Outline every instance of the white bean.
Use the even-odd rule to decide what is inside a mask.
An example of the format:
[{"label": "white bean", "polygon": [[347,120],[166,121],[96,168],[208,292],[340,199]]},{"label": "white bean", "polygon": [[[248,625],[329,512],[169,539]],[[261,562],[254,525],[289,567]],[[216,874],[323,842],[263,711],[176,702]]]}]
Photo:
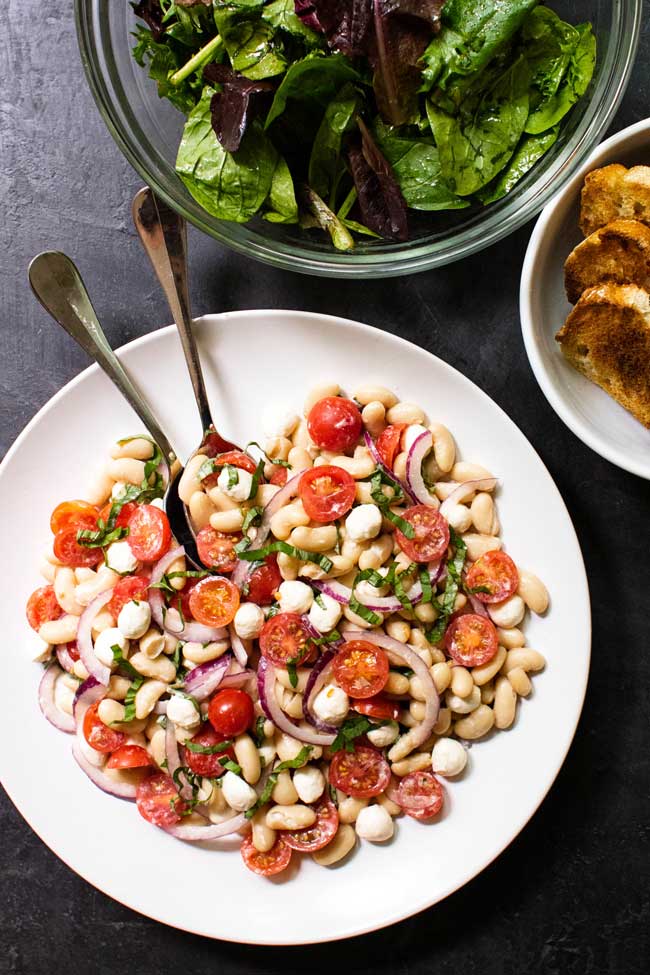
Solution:
[{"label": "white bean", "polygon": [[185,658],[196,665],[208,662],[216,659],[223,655],[229,647],[228,639],[209,643],[205,646],[199,643],[189,642],[185,644],[183,651]]},{"label": "white bean", "polygon": [[495,536],[470,533],[463,533],[462,538],[467,547],[467,553],[468,559],[472,562],[476,561],[483,555],[490,551],[502,549],[502,543],[500,539]]},{"label": "white bean", "polygon": [[517,702],[517,694],[507,677],[502,676],[497,679],[495,687],[495,695],[493,708],[495,720],[495,726],[501,730],[509,728],[513,723],[515,718]]},{"label": "white bean", "polygon": [[242,769],[242,775],[246,782],[251,785],[255,785],[259,780],[261,773],[261,764],[258,750],[250,736],[247,734],[241,734],[235,738],[234,745],[234,750],[236,759]]},{"label": "white bean", "polygon": [[378,402],[382,404],[386,410],[394,406],[398,401],[394,393],[385,387],[378,385],[368,383],[363,385],[356,390],[354,394],[354,399],[363,406],[367,406],[369,403]]},{"label": "white bean", "polygon": [[518,593],[529,608],[537,614],[543,614],[547,610],[549,603],[549,596],[548,591],[543,583],[537,576],[525,569],[518,568],[519,578],[519,582]]},{"label": "white bean", "polygon": [[512,628],[517,626],[524,618],[526,605],[521,597],[516,594],[501,602],[490,605],[489,611],[492,621],[495,625],[506,628]]},{"label": "white bean", "polygon": [[139,651],[132,655],[129,662],[138,672],[144,676],[154,678],[169,683],[175,679],[176,673],[176,669],[171,661],[166,656],[161,656],[154,659],[149,658],[143,653]]},{"label": "white bean", "polygon": [[178,483],[178,494],[180,498],[185,504],[189,504],[192,495],[198,490],[202,489],[201,481],[196,477],[200,468],[209,458],[206,455],[198,453],[189,459]]},{"label": "white bean", "polygon": [[75,598],[75,591],[76,581],[74,571],[68,567],[62,567],[57,569],[54,581],[54,589],[56,598],[59,605],[65,612],[76,616],[80,616],[84,608]]},{"label": "white bean", "polygon": [[56,645],[71,642],[75,639],[79,621],[79,617],[71,615],[64,615],[55,620],[48,621],[41,625],[38,631],[40,639],[49,644]]},{"label": "white bean", "polygon": [[517,668],[521,668],[527,673],[540,671],[545,667],[546,661],[542,654],[529,648],[517,648],[508,651],[506,659],[502,669],[503,673],[507,675],[513,670]]},{"label": "white bean", "polygon": [[386,425],[385,419],[386,411],[385,406],[379,401],[372,401],[364,407],[361,414],[363,423],[371,437],[376,438],[382,433]]},{"label": "white bean", "polygon": [[305,400],[304,407],[304,414],[307,416],[315,404],[324,398],[335,397],[339,395],[340,391],[340,387],[338,383],[322,383],[313,387],[309,392]]},{"label": "white bean", "polygon": [[452,481],[462,483],[466,481],[493,478],[493,474],[485,468],[480,465],[461,461],[454,464],[451,470],[450,476]]},{"label": "white bean", "polygon": [[515,691],[520,696],[525,697],[529,695],[532,689],[532,684],[527,674],[524,669],[520,667],[516,667],[508,673],[507,677]]},{"label": "white bean", "polygon": [[109,497],[111,493],[114,481],[104,469],[96,473],[85,493],[84,498],[88,503],[98,506],[102,506]]},{"label": "white bean", "polygon": [[442,473],[447,473],[452,469],[455,458],[455,446],[453,438],[448,429],[443,424],[435,423],[428,426],[433,436],[434,455],[437,466]]},{"label": "white bean", "polygon": [[271,533],[277,538],[284,541],[288,539],[293,529],[300,526],[307,526],[310,520],[300,500],[295,501],[286,505],[273,515],[270,522]]},{"label": "white bean", "polygon": [[148,716],[153,710],[157,702],[163,693],[167,692],[167,684],[159,680],[147,680],[141,686],[136,693],[135,698],[135,710],[136,718],[140,719]]},{"label": "white bean", "polygon": [[472,668],[471,675],[473,680],[476,685],[481,686],[491,681],[500,670],[506,658],[506,649],[499,645],[496,655],[488,662],[482,665]]},{"label": "white bean", "polygon": [[495,718],[493,710],[487,705],[481,703],[478,708],[470,714],[456,721],[454,725],[455,734],[461,739],[472,740],[482,737],[490,731],[494,724]]},{"label": "white bean", "polygon": [[112,459],[125,458],[132,458],[140,460],[145,460],[150,459],[153,455],[154,449],[152,443],[143,437],[137,437],[131,439],[124,443],[117,443],[112,446],[110,450],[110,455]]},{"label": "white bean", "polygon": [[404,402],[399,402],[391,406],[387,411],[387,419],[390,424],[396,423],[419,424],[423,424],[425,420],[425,415],[422,409],[415,404]]},{"label": "white bean", "polygon": [[189,510],[192,523],[197,532],[201,530],[209,525],[210,517],[216,510],[214,505],[210,498],[202,490],[197,490],[192,493],[189,502]]},{"label": "white bean", "polygon": [[132,458],[125,457],[109,461],[107,468],[107,472],[113,480],[123,482],[134,485],[140,485],[144,479],[145,465],[143,461]]},{"label": "white bean", "polygon": [[470,510],[471,514],[471,519],[475,527],[480,534],[491,535],[496,535],[498,532],[498,528],[492,496],[486,492],[479,492],[472,501]]},{"label": "white bean", "polygon": [[215,511],[210,517],[210,525],[217,531],[228,532],[237,532],[241,530],[243,524],[244,516],[243,511],[238,508],[228,511]]},{"label": "white bean", "polygon": [[274,845],[276,838],[276,832],[266,824],[266,811],[260,809],[252,818],[251,822],[252,828],[252,836],[253,844],[258,851],[263,853],[269,851]]},{"label": "white bean", "polygon": [[333,865],[341,860],[350,853],[356,844],[356,833],[353,826],[343,824],[339,828],[335,836],[326,846],[312,854],[312,858],[318,865],[325,866]]}]

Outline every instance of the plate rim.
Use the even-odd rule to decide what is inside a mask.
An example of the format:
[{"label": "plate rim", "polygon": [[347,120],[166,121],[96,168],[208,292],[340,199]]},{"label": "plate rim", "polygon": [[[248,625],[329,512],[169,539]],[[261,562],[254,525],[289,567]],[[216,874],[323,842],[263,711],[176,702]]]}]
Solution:
[{"label": "plate rim", "polygon": [[[304,321],[326,320],[339,327],[377,334],[399,346],[411,348],[433,359],[437,365],[472,387],[492,404],[504,420],[513,427],[552,485],[571,530],[568,540],[574,549],[580,590],[579,598],[585,609],[585,665],[581,685],[576,696],[577,707],[570,732],[554,763],[555,768],[549,780],[535,796],[529,812],[504,842],[498,841],[480,861],[479,866],[464,873],[461,879],[445,887],[438,895],[404,911],[398,910],[386,919],[357,927],[352,924],[333,936],[269,940],[250,938],[231,938],[202,929],[200,924],[193,928],[171,922],[141,908],[132,906],[89,878],[85,870],[74,867],[58,853],[24,815],[6,782],[2,782],[7,795],[23,820],[51,852],[75,874],[104,895],[132,911],[173,929],[219,941],[240,944],[274,947],[285,947],[329,943],[373,933],[413,917],[431,908],[468,884],[489,866],[510,846],[532,819],[553,786],[571,748],[583,710],[590,673],[592,638],[591,598],[583,554],[572,518],[556,483],[538,452],[519,427],[493,398],[465,374],[428,350],[400,336],[366,323],[336,315],[292,309],[267,309],[253,308],[217,313],[207,313],[194,319],[197,324],[226,324],[230,321],[260,315],[277,318],[288,315],[295,316]],[[5,470],[35,426],[70,390],[83,382],[88,375],[100,371],[98,364],[91,364],[67,382],[47,401],[28,422],[11,445],[0,463],[0,484],[5,476]],[[174,324],[155,329],[126,343],[115,350],[119,358],[129,350],[155,341],[159,335],[174,332]]]},{"label": "plate rim", "polygon": [[573,434],[593,451],[619,468],[650,481],[650,459],[645,463],[638,461],[602,435],[593,432],[567,402],[550,377],[534,333],[532,301],[534,278],[538,255],[551,222],[557,210],[568,197],[573,194],[588,172],[596,165],[603,162],[610,151],[637,135],[646,132],[650,137],[650,117],[638,121],[614,134],[596,146],[568,184],[547,204],[538,218],[528,244],[521,273],[519,299],[520,325],[528,360],[536,380],[550,406]]}]

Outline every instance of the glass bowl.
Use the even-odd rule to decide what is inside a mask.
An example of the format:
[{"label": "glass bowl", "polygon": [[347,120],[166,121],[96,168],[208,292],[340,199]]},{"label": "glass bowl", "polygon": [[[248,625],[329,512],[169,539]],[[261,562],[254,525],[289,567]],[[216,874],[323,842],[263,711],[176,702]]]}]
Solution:
[{"label": "glass bowl", "polygon": [[643,0],[553,0],[551,5],[556,12],[572,23],[590,20],[598,37],[597,67],[588,92],[565,120],[556,144],[506,198],[485,208],[426,215],[409,212],[412,236],[408,242],[358,241],[354,252],[336,252],[325,234],[302,231],[296,226],[273,225],[260,219],[244,225],[218,220],[199,208],[175,173],[174,164],[184,119],[180,112],[157,95],[156,86],[131,57],[132,33],[136,20],[128,0],[75,0],[76,22],[81,55],[89,84],[104,120],[126,157],[147,183],[192,224],[234,250],[280,268],[333,277],[384,277],[426,270],[457,261],[492,244],[510,234],[539,212],[554,194],[565,186],[610,123],[628,83],[639,36]]}]

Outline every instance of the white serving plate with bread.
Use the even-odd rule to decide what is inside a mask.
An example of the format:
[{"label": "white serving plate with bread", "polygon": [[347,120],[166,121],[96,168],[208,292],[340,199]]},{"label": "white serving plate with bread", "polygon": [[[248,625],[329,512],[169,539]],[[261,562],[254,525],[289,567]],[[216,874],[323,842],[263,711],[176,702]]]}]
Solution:
[{"label": "white serving plate with bread", "polygon": [[[650,118],[629,127],[599,145],[563,191],[544,209],[531,236],[522,273],[520,297],[521,325],[529,361],[544,394],[561,419],[586,444],[615,465],[650,480],[650,430],[644,423],[650,423],[650,283],[641,284],[640,257],[625,264],[624,283],[604,282],[582,291],[574,312],[565,292],[565,262],[590,232],[599,234],[574,254],[569,264],[569,286],[574,301],[598,265],[604,267],[617,252],[642,254],[646,236],[639,227],[614,225],[610,221],[635,219],[650,223],[650,174],[637,169],[631,176],[620,169],[609,170],[601,177],[593,178],[581,207],[581,195],[587,174],[615,163],[627,167],[650,166]],[[555,336],[563,328],[564,355]],[[615,395],[611,395],[586,376],[590,374]],[[606,233],[597,226],[608,226]]]}]

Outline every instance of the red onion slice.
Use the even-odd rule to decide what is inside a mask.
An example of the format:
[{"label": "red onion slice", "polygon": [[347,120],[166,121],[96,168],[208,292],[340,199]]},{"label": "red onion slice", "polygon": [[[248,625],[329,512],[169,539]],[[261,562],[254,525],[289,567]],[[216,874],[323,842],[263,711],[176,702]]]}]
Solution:
[{"label": "red onion slice", "polygon": [[[287,502],[297,494],[301,473],[288,480],[273,497],[264,508],[260,524],[251,536],[251,548],[261,548],[269,534],[271,519]],[[239,559],[230,579],[241,590],[248,577],[250,569],[250,562]]]},{"label": "red onion slice", "polygon": [[449,510],[455,505],[460,503],[476,491],[489,491],[494,489],[498,482],[497,478],[483,478],[461,482],[441,505],[439,511],[446,518]]},{"label": "red onion slice", "polygon": [[56,680],[63,672],[57,665],[50,665],[46,670],[40,682],[38,692],[38,703],[43,714],[50,723],[58,729],[67,733],[74,733],[76,725],[73,717],[60,710],[54,699],[54,692]]},{"label": "red onion slice", "polygon": [[109,776],[100,768],[93,766],[85,757],[82,752],[78,741],[74,740],[72,747],[72,752],[75,759],[80,767],[85,773],[91,781],[103,791],[115,797],[131,800],[135,799],[136,795],[136,785],[129,783],[119,782],[113,779]]},{"label": "red onion slice", "polygon": [[243,642],[236,632],[233,624],[230,624],[228,628],[232,650],[236,660],[241,666],[245,667],[248,661],[248,652]]},{"label": "red onion slice", "polygon": [[[227,636],[227,630],[223,628],[210,627],[194,621],[188,622],[184,626],[180,622],[180,628],[173,628],[165,611],[163,595],[158,588],[150,588],[148,597],[153,619],[161,629],[173,635],[179,640],[187,642],[207,643],[223,639]],[[157,562],[153,568],[150,583],[151,587],[160,582],[168,567],[180,557],[185,555],[184,547],[180,546],[170,551]]]},{"label": "red onion slice", "polygon": [[370,642],[386,650],[390,659],[394,662],[407,666],[412,669],[421,682],[426,697],[425,706],[425,715],[421,723],[415,728],[409,731],[410,740],[415,748],[422,744],[431,735],[438,716],[440,704],[439,697],[432,678],[424,662],[412,648],[378,631],[347,631],[343,637],[347,641],[361,639],[365,642]]},{"label": "red onion slice", "polygon": [[312,707],[312,702],[325,684],[330,674],[332,661],[337,654],[337,650],[326,650],[319,658],[310,672],[303,699],[303,711],[306,721],[319,731],[329,734],[337,735],[339,728],[324,721],[316,716]]},{"label": "red onion slice", "polygon": [[62,644],[56,646],[56,655],[58,662],[62,669],[71,674],[74,674],[74,661],[70,654],[66,644]]},{"label": "red onion slice", "polygon": [[219,658],[200,665],[192,669],[184,680],[184,690],[198,701],[202,701],[209,697],[223,681],[233,659],[229,652]]},{"label": "red onion slice", "polygon": [[258,668],[258,690],[260,702],[265,714],[275,725],[279,729],[305,744],[329,746],[334,740],[335,735],[309,731],[294,724],[282,710],[277,702],[274,689],[275,681],[275,668],[266,657],[261,656]]},{"label": "red onion slice", "polygon": [[103,592],[94,599],[84,611],[80,618],[77,633],[77,645],[82,662],[90,675],[96,678],[99,683],[107,686],[111,673],[110,668],[100,662],[95,654],[92,638],[92,625],[100,610],[110,601],[114,591],[112,588]]},{"label": "red onion slice", "polygon": [[[348,605],[352,594],[352,589],[334,580],[323,581],[315,580],[310,580],[311,585],[343,605]],[[367,597],[363,598],[356,593],[356,598],[368,609],[379,612],[400,612],[403,608],[401,602],[395,597]],[[418,579],[406,594],[412,604],[418,603],[422,597],[422,586]]]},{"label": "red onion slice", "polygon": [[219,824],[201,825],[180,823],[174,826],[164,827],[164,831],[178,839],[193,842],[209,841],[224,837],[236,832],[249,822],[244,813],[240,813]]},{"label": "red onion slice", "polygon": [[256,679],[256,671],[245,667],[241,672],[228,674],[224,677],[219,686],[223,688],[228,687],[240,688],[250,681]]},{"label": "red onion slice", "polygon": [[364,431],[364,440],[365,444],[377,466],[382,470],[401,487],[405,495],[411,502],[415,502],[415,498],[407,484],[396,476],[392,469],[385,464],[378,451],[375,443],[367,431]]},{"label": "red onion slice", "polygon": [[468,598],[475,614],[483,617],[490,618],[486,607],[475,595],[469,594]]},{"label": "red onion slice", "polygon": [[426,455],[433,449],[433,439],[430,431],[425,431],[418,436],[409,449],[406,465],[406,482],[411,492],[419,503],[437,507],[437,500],[431,493],[427,487],[422,474],[422,464]]}]

